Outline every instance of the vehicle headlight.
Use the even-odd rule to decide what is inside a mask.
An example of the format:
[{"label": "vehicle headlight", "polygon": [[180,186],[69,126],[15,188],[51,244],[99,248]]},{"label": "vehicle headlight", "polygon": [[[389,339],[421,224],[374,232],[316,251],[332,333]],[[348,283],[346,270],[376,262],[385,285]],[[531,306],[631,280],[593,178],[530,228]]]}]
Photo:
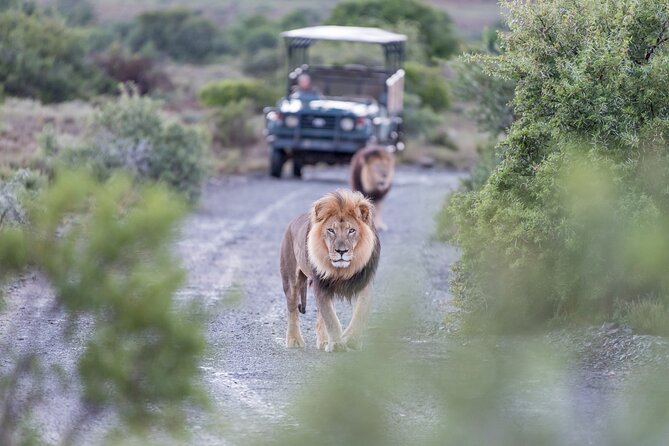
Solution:
[{"label": "vehicle headlight", "polygon": [[345,131],[350,131],[354,129],[355,123],[353,119],[347,117],[340,119],[340,125],[341,129]]},{"label": "vehicle headlight", "polygon": [[298,126],[299,124],[299,117],[295,115],[287,115],[284,120],[284,122],[287,127],[294,128]]}]

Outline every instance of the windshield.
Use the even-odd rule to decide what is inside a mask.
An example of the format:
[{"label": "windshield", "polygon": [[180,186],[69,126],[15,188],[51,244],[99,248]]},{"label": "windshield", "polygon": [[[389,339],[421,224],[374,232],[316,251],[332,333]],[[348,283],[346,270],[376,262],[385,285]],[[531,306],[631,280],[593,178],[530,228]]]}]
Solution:
[{"label": "windshield", "polygon": [[305,108],[324,111],[333,110],[348,111],[356,115],[360,116],[377,113],[379,109],[378,104],[373,100],[358,101],[352,98],[325,98],[307,101],[306,102],[299,99],[293,99],[289,98],[281,102],[280,111],[283,113],[296,113]]}]

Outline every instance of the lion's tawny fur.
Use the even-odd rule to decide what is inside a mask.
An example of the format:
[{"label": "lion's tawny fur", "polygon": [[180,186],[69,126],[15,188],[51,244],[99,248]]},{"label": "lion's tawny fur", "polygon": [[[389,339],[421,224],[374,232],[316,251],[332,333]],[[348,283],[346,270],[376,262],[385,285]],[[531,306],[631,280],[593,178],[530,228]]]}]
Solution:
[{"label": "lion's tawny fur", "polygon": [[[341,189],[334,193],[328,194],[314,203],[310,213],[310,228],[307,241],[308,258],[320,279],[337,280],[346,280],[351,278],[363,268],[369,261],[378,243],[371,217],[373,212],[373,205],[359,193]],[[332,266],[327,248],[324,242],[324,224],[333,218],[341,220],[352,219],[361,221],[360,228],[360,239],[357,243],[351,264],[346,268],[336,268]]]},{"label": "lion's tawny fur", "polygon": [[391,187],[394,176],[394,169],[395,163],[394,156],[384,148],[380,146],[368,146],[358,151],[352,158],[350,171],[351,175],[350,180],[352,190],[361,192],[364,196],[372,201],[375,205],[382,200],[389,191]]},{"label": "lion's tawny fur", "polygon": [[[310,211],[295,218],[287,228],[281,247],[280,270],[287,301],[288,317],[288,328],[286,343],[287,347],[303,347],[304,343],[299,327],[299,312],[305,313],[307,286],[312,283],[318,313],[317,346],[330,352],[360,345],[360,336],[371,302],[371,284],[380,256],[380,245],[373,221],[373,204],[358,192],[340,189],[321,198],[314,203]],[[347,329],[343,331],[336,315],[332,301],[334,297],[356,298],[353,316]]]}]

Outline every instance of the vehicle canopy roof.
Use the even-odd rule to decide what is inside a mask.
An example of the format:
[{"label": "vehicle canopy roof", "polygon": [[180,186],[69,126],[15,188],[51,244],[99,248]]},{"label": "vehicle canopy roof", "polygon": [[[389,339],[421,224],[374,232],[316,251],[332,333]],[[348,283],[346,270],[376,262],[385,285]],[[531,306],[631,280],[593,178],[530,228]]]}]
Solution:
[{"label": "vehicle canopy roof", "polygon": [[290,69],[309,63],[308,50],[312,43],[319,40],[353,42],[380,44],[384,49],[386,64],[386,68],[393,73],[400,68],[404,60],[404,46],[407,39],[406,35],[395,33],[378,28],[368,27],[342,26],[314,26],[286,31],[280,34],[285,38]]},{"label": "vehicle canopy roof", "polygon": [[379,28],[346,26],[314,26],[282,32],[281,36],[288,40],[290,46],[309,46],[313,41],[318,40],[343,41],[381,44],[383,45],[404,42],[408,39],[405,35],[391,32]]}]

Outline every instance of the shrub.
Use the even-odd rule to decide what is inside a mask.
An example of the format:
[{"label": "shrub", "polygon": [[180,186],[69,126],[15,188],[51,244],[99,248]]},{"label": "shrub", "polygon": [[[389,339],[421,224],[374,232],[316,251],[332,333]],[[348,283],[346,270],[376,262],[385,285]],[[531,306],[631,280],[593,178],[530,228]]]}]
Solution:
[{"label": "shrub", "polygon": [[204,105],[210,107],[225,106],[247,99],[258,110],[269,104],[275,103],[278,98],[278,94],[266,87],[264,82],[258,80],[246,79],[225,79],[225,80],[213,82],[208,84],[203,87],[199,94],[200,100]]},{"label": "shrub", "polygon": [[239,101],[229,103],[225,106],[215,108],[212,112],[212,120],[214,127],[213,135],[214,141],[218,142],[224,147],[244,147],[256,142],[258,139],[258,133],[253,126],[251,122],[254,114],[254,108],[252,103],[247,99],[243,99]]},{"label": "shrub", "polygon": [[110,84],[94,66],[87,64],[84,46],[83,35],[77,31],[71,30],[58,21],[38,14],[28,15],[15,9],[0,14],[0,52],[4,55],[0,59],[0,83],[5,94],[16,96],[36,98],[44,102],[56,102],[81,97],[86,97],[109,88]]},{"label": "shrub", "polygon": [[282,54],[275,49],[261,49],[261,50],[245,56],[243,62],[243,67],[244,73],[253,76],[269,77],[278,71],[284,64],[284,59]]},{"label": "shrub", "polygon": [[666,184],[669,167],[666,136],[669,123],[669,93],[663,86],[669,84],[669,55],[664,38],[669,27],[669,6],[649,0],[580,3],[569,0],[526,3],[508,2],[510,33],[503,38],[505,52],[498,56],[478,56],[486,71],[517,82],[513,104],[518,117],[498,151],[503,152],[503,160],[480,190],[453,195],[448,209],[457,229],[455,237],[463,252],[452,288],[460,303],[483,317],[489,327],[507,330],[535,327],[559,315],[594,321],[619,315],[621,303],[657,296],[667,302],[669,294],[665,275],[657,273],[667,261],[662,247],[667,246],[665,227],[669,216],[667,191],[658,185]]},{"label": "shrub", "polygon": [[148,46],[177,60],[193,62],[200,62],[221,51],[222,38],[215,23],[196,12],[181,8],[169,9],[144,13],[137,17],[128,37],[131,46],[136,52]]},{"label": "shrub", "polygon": [[81,26],[91,24],[95,19],[95,10],[92,4],[87,0],[57,0],[55,6],[57,10],[65,19],[68,25]]},{"label": "shrub", "polygon": [[[56,302],[64,311],[73,325],[83,320],[92,330],[84,335],[74,329],[65,333],[83,335],[83,348],[76,356],[77,370],[76,389],[81,389],[81,405],[93,415],[106,411],[134,430],[142,431],[155,425],[175,430],[184,425],[183,405],[203,402],[198,382],[198,362],[205,346],[199,323],[186,308],[175,312],[173,296],[186,276],[170,253],[178,222],[185,212],[184,203],[161,187],[153,186],[134,187],[129,177],[116,175],[103,184],[81,173],[58,172],[52,185],[40,191],[28,207],[26,228],[6,228],[0,231],[0,280],[11,274],[23,272],[28,267],[36,267],[47,277],[55,292]],[[24,395],[2,385],[0,390],[3,406],[25,408],[20,414],[2,413],[2,438],[19,438],[21,425],[34,407],[50,396],[45,393],[33,393],[23,402]],[[28,375],[30,370],[18,369],[17,382],[25,382],[32,391],[38,378]],[[21,351],[22,360],[39,361],[41,353]],[[45,372],[59,376],[54,368],[43,367]],[[78,423],[68,427],[75,433],[82,428]],[[72,423],[83,419],[72,412]],[[3,368],[0,377],[4,381],[8,368]],[[11,424],[12,416],[19,422]]]},{"label": "shrub", "polygon": [[7,180],[0,180],[0,230],[6,225],[26,224],[26,215],[22,200],[25,196],[33,193],[37,189],[41,182],[39,177],[36,173],[26,170],[20,170],[15,173]]},{"label": "shrub", "polygon": [[420,96],[410,94],[406,94],[404,100],[403,128],[405,133],[409,136],[430,138],[437,126],[443,122],[443,118],[432,110],[432,108],[423,106]]},{"label": "shrub", "polygon": [[309,8],[299,8],[289,13],[282,17],[279,23],[279,28],[282,30],[288,30],[311,26],[319,24],[322,18],[320,11]]},{"label": "shrub", "polygon": [[169,78],[166,73],[159,68],[154,59],[148,56],[139,54],[134,54],[116,42],[107,51],[95,57],[95,64],[109,77],[121,83],[125,83],[130,82],[135,85],[140,93],[144,94],[157,89],[168,89],[171,85]]},{"label": "shrub", "polygon": [[417,0],[346,0],[336,5],[326,23],[336,25],[381,26],[386,27],[405,23],[414,24],[418,27],[420,39],[425,48],[429,59],[438,58],[448,58],[457,52],[459,45],[454,33],[451,20],[447,13]]},{"label": "shrub", "polygon": [[277,22],[271,20],[265,16],[260,14],[245,17],[229,29],[228,34],[235,50],[239,53],[251,53],[264,48],[276,48],[278,44],[279,33],[283,30],[279,26]]},{"label": "shrub", "polygon": [[193,201],[199,196],[201,184],[205,175],[205,140],[201,133],[196,130],[175,122],[168,124],[160,114],[156,101],[125,91],[118,100],[105,104],[98,110],[88,131],[87,141],[82,149],[65,151],[59,158],[69,165],[87,164],[101,178],[108,178],[117,169],[129,170],[139,181],[156,181],[163,182]]},{"label": "shrub", "polygon": [[406,91],[420,97],[422,104],[430,107],[437,112],[447,109],[450,105],[451,100],[450,93],[446,80],[440,72],[438,68],[429,67],[413,62],[407,62],[404,67],[406,75]]},{"label": "shrub", "polygon": [[272,26],[267,28],[256,28],[246,32],[242,44],[242,49],[247,53],[251,54],[266,48],[276,48],[278,44],[278,33]]}]

